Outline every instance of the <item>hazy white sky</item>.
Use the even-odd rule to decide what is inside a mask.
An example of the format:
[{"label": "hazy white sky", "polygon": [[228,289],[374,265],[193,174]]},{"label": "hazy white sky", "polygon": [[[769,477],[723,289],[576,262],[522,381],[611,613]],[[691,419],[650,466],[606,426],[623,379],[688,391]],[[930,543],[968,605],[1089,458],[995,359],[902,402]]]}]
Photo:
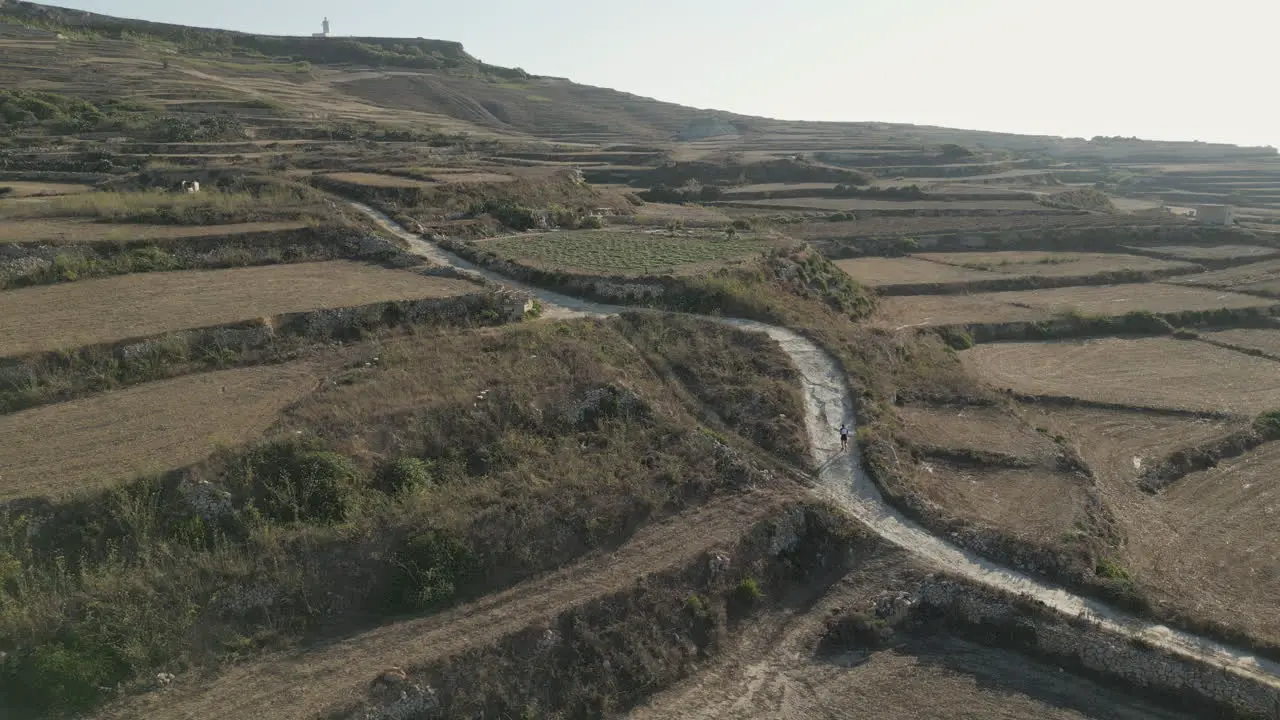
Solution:
[{"label": "hazy white sky", "polygon": [[456,40],[484,61],[685,104],[788,119],[885,121],[1068,136],[1116,135],[1280,146],[1279,5],[1275,0],[1228,0],[1191,4],[1182,0],[753,0],[310,0],[47,0],[52,3],[126,17],[273,34],[310,34],[329,16],[333,34],[416,37]]}]

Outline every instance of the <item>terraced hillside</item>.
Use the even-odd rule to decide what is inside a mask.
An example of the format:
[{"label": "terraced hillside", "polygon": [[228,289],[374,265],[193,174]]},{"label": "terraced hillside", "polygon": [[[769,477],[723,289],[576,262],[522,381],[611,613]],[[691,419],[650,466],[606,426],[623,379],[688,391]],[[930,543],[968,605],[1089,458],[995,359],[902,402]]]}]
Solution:
[{"label": "terraced hillside", "polygon": [[1162,183],[1251,182],[1240,201],[1264,208],[1276,153],[1258,148],[1029,137],[880,123],[798,123],[702,111],[486,64],[450,41],[259,36],[122,20],[8,1],[0,14],[0,717],[782,717],[1271,717],[1280,706],[1273,508],[1275,297],[1268,290],[1279,245],[1252,209],[1236,228],[1216,228],[1152,206]]}]

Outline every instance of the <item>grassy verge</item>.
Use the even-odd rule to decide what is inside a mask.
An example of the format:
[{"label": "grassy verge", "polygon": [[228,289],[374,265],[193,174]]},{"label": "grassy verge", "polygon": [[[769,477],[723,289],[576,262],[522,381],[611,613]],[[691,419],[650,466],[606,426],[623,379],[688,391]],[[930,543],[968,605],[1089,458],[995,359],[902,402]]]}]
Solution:
[{"label": "grassy verge", "polygon": [[477,287],[476,294],[434,300],[386,302],[357,307],[287,314],[253,321],[170,333],[160,336],[0,360],[0,413],[9,413],[44,404],[72,399],[90,393],[208,370],[290,361],[317,346],[363,340],[375,335],[443,327],[475,327],[505,323],[523,299]]},{"label": "grassy verge", "polygon": [[8,657],[0,673],[0,701],[35,715],[82,711],[119,692],[145,689],[156,672],[204,668],[313,639],[339,637],[392,618],[434,612],[563,564],[593,548],[613,548],[641,525],[721,492],[776,483],[777,473],[729,443],[701,431],[612,323],[578,322],[522,326],[509,332],[413,337],[387,344],[289,411],[270,438],[253,447],[227,451],[197,466],[59,503],[36,500],[12,503],[0,512],[0,645]]}]

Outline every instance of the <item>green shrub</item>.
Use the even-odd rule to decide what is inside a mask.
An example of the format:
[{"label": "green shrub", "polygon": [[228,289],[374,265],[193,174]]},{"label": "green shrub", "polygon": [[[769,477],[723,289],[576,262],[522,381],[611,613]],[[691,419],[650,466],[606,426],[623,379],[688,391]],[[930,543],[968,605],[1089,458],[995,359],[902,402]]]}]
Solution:
[{"label": "green shrub", "polygon": [[1127,570],[1114,559],[1103,559],[1098,564],[1094,572],[1100,577],[1113,580],[1126,581],[1131,581],[1131,578]]},{"label": "green shrub", "polygon": [[13,193],[14,189],[9,186],[0,186],[0,198]]},{"label": "green shrub", "polygon": [[489,215],[506,227],[517,230],[527,230],[535,228],[541,224],[540,219],[533,209],[505,199],[487,199],[481,202],[474,203],[469,210],[470,216]]},{"label": "green shrub", "polygon": [[1269,436],[1280,436],[1280,410],[1263,413],[1254,420],[1254,427],[1262,434]]},{"label": "green shrub", "polygon": [[740,583],[735,590],[735,595],[738,600],[747,603],[753,603],[763,597],[763,592],[758,582],[752,578],[745,578]]},{"label": "green shrub", "polygon": [[252,479],[255,505],[267,517],[282,522],[300,522],[324,524],[342,521],[346,517],[351,491],[359,485],[359,472],[348,458],[338,453],[318,449],[314,444],[302,441],[286,440],[265,445],[251,452],[247,461],[249,475]]},{"label": "green shrub", "polygon": [[3,678],[7,696],[11,692],[20,705],[40,713],[67,715],[93,707],[102,699],[101,687],[110,687],[124,678],[123,667],[109,650],[102,648],[68,646],[58,641],[37,646],[11,662],[13,667]]},{"label": "green shrub", "polygon": [[968,332],[951,328],[941,328],[940,334],[949,347],[957,351],[971,349],[974,345],[974,339]]},{"label": "green shrub", "polygon": [[707,606],[705,601],[697,594],[693,594],[688,597],[686,601],[686,609],[694,615],[699,617],[704,616],[707,612]]},{"label": "green shrub", "polygon": [[423,611],[447,605],[456,598],[460,587],[477,572],[478,563],[472,550],[454,537],[440,530],[431,529],[406,540],[394,554],[393,561],[395,569],[390,606],[393,611]]},{"label": "green shrub", "polygon": [[378,488],[389,494],[396,494],[416,491],[430,487],[434,482],[432,475],[433,465],[429,462],[416,457],[402,457],[382,467],[378,474]]}]

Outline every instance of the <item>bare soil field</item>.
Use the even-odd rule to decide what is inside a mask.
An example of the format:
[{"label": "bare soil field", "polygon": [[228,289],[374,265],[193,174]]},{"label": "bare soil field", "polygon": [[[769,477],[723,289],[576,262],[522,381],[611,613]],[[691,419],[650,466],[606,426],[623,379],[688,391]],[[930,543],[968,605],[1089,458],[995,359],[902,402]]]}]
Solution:
[{"label": "bare soil field", "polygon": [[341,173],[328,173],[323,176],[335,180],[352,184],[376,187],[401,188],[430,187],[433,183],[399,176],[361,172],[343,172]]},{"label": "bare soil field", "polygon": [[1205,332],[1200,333],[1201,338],[1209,341],[1246,349],[1259,351],[1275,357],[1280,357],[1280,329],[1231,329],[1219,331]]},{"label": "bare soil field", "polygon": [[206,271],[186,271],[137,274],[0,292],[0,356],[74,347],[189,328],[210,326],[285,313],[394,300],[443,297],[474,292],[478,286],[461,280],[425,277],[408,271],[387,269],[344,261]]},{"label": "bare soil field", "polygon": [[[854,221],[829,222],[825,221],[791,224],[786,227],[788,234],[801,239],[814,240],[901,235],[930,234],[970,231],[974,232],[1044,228],[1081,227],[1113,227],[1117,225],[1134,225],[1134,218],[1118,216],[1060,214],[1054,215],[952,216],[948,217],[880,217],[860,218]],[[1180,221],[1171,218],[1143,219],[1143,224],[1173,224]],[[728,210],[733,214],[747,214],[760,212],[733,208]]]},{"label": "bare soil field", "polygon": [[998,343],[977,346],[960,354],[965,364],[979,377],[995,386],[1028,394],[1076,397],[1085,400],[1151,407],[1237,413],[1251,416],[1280,408],[1280,367],[1275,362],[1202,343],[1164,338],[1121,339],[1108,338],[1081,341]]},{"label": "bare soil field", "polygon": [[859,282],[870,286],[916,283],[935,283],[958,282],[998,278],[997,273],[934,262],[911,257],[897,258],[867,257],[865,258],[838,260],[835,264]]},{"label": "bare soil field", "polygon": [[1272,295],[1280,294],[1280,259],[1276,259],[1175,278],[1169,281],[1188,285],[1229,289],[1245,293],[1255,293]]},{"label": "bare soil field", "polygon": [[895,409],[902,422],[904,436],[911,444],[949,449],[973,449],[1031,459],[1045,460],[1054,456],[1057,452],[1055,444],[1024,421],[998,408],[971,407],[957,408],[939,408],[906,406]]},{"label": "bare soil field", "polygon": [[11,198],[21,198],[77,194],[92,191],[92,187],[82,184],[22,181],[0,180],[0,188],[7,188],[11,190],[0,197]]},{"label": "bare soil field", "polygon": [[0,243],[19,242],[87,243],[101,241],[120,241],[155,240],[234,235],[294,230],[306,227],[307,223],[284,221],[187,226],[181,225],[155,225],[108,223],[98,223],[87,221],[50,219],[42,220],[11,221],[0,223]]},{"label": "bare soil field", "polygon": [[1217,260],[1272,256],[1280,253],[1280,249],[1253,245],[1227,245],[1210,246],[1176,245],[1142,246],[1143,250],[1153,251],[1191,261],[1202,260]]},{"label": "bare soil field", "polygon": [[897,201],[854,198],[787,198],[750,201],[739,201],[745,205],[755,205],[838,211],[875,210],[910,210],[923,211],[927,210],[942,211],[954,210],[977,211],[1038,211],[1044,214],[1053,214],[1053,210],[1031,200],[964,200],[960,201],[918,200]]},{"label": "bare soil field", "polygon": [[1106,272],[1127,271],[1151,271],[1181,269],[1197,269],[1193,264],[1125,254],[1024,251],[998,251],[994,252],[967,252],[921,253],[914,256],[930,261],[975,270],[979,270],[1014,276],[1042,276],[1046,277],[1087,276]]},{"label": "bare soil field", "polygon": [[31,496],[56,496],[145,474],[161,472],[197,461],[219,446],[234,446],[258,435],[276,420],[278,412],[316,386],[320,369],[307,362],[204,373],[153,383],[0,417],[0,500]]},{"label": "bare soil field", "polygon": [[[908,478],[920,495],[946,509],[956,517],[1005,529],[1041,544],[1053,544],[1087,519],[1087,490],[1080,478],[1058,470],[1055,463],[1059,450],[1051,440],[1015,416],[997,408],[938,408],[904,407],[897,410],[903,422],[903,438],[927,453]],[[1029,466],[1016,468],[955,462],[945,457],[928,457],[930,449],[953,452],[973,450],[1016,458]]]},{"label": "bare soil field", "polygon": [[830,190],[835,187],[835,183],[824,183],[820,182],[806,183],[769,183],[757,184],[735,187],[725,190],[725,196],[744,193],[767,192],[785,190]]},{"label": "bare soil field", "polygon": [[1275,518],[1280,506],[1280,445],[1273,443],[1208,470],[1187,475],[1155,497],[1139,490],[1139,474],[1176,450],[1210,441],[1240,428],[1244,423],[1087,408],[1047,408],[1026,406],[1027,419],[1068,437],[1094,472],[1127,540],[1120,561],[1136,582],[1162,602],[1189,615],[1222,623],[1274,642],[1280,638],[1280,618],[1273,603],[1280,590],[1280,539]]},{"label": "bare soil field", "polygon": [[661,203],[646,203],[635,209],[634,215],[617,219],[613,222],[634,222],[638,224],[662,226],[675,221],[691,226],[717,226],[728,225],[732,219],[728,214],[714,207],[695,205],[681,205]]},{"label": "bare soil field", "polygon": [[1083,480],[1068,473],[1041,466],[1029,468],[975,467],[942,461],[927,460],[915,468],[909,480],[922,496],[944,508],[955,517],[1001,529],[1018,538],[1045,546],[1055,545],[1088,520],[1088,493]]},{"label": "bare soil field", "polygon": [[872,320],[881,326],[940,325],[1042,320],[1067,312],[1103,316],[1117,316],[1134,311],[1169,312],[1181,310],[1207,310],[1225,308],[1266,307],[1274,301],[1241,294],[1163,284],[1139,284],[1069,287],[1042,290],[981,293],[959,296],[917,296],[884,298]]}]

